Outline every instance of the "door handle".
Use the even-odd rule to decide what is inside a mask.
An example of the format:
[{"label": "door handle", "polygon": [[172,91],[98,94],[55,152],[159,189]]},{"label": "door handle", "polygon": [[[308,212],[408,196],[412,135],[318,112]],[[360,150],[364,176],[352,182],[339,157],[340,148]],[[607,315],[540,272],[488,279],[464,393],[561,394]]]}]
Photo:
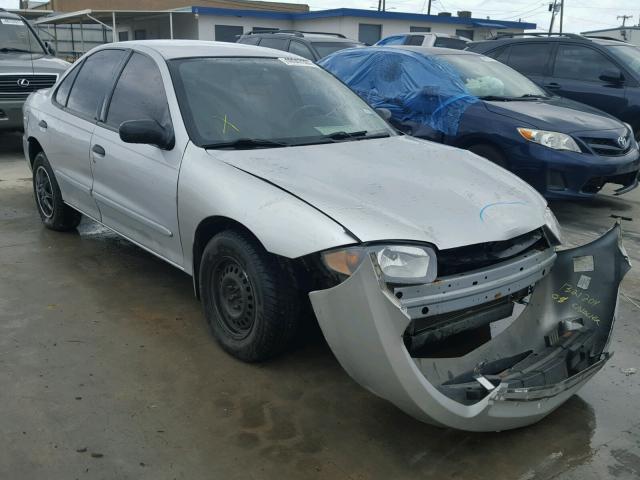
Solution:
[{"label": "door handle", "polygon": [[105,156],[106,153],[104,149],[101,145],[95,144],[94,144],[92,148],[92,152],[97,155],[102,157]]},{"label": "door handle", "polygon": [[46,121],[44,120],[40,120],[40,122],[38,124],[39,127],[43,129],[47,129],[48,127],[48,125]]},{"label": "door handle", "polygon": [[544,87],[549,89],[556,90],[561,88],[561,85],[557,83],[553,82],[549,83],[544,85]]}]

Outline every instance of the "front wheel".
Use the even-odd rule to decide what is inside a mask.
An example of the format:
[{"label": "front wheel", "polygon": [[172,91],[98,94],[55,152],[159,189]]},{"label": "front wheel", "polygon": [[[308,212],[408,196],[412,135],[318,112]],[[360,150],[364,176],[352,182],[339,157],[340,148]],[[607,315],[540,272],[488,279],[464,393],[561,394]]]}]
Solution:
[{"label": "front wheel", "polygon": [[76,210],[70,207],[64,203],[61,192],[53,171],[46,156],[43,152],[39,152],[34,159],[33,168],[33,187],[36,205],[42,221],[45,227],[57,231],[68,231],[76,228],[80,222],[82,215]]},{"label": "front wheel", "polygon": [[292,275],[285,266],[248,235],[229,230],[216,234],[208,243],[203,253],[199,273],[200,294],[203,304],[204,314],[215,338],[226,351],[241,360],[249,362],[263,361],[284,351],[290,344],[299,326],[300,308],[300,298]]}]

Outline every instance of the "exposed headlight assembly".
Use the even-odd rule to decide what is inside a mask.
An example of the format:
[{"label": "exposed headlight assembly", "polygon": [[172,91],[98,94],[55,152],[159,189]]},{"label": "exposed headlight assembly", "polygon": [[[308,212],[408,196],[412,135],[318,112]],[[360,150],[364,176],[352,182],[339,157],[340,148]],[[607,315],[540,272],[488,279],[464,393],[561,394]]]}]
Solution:
[{"label": "exposed headlight assembly", "polygon": [[545,218],[545,227],[547,231],[550,235],[555,238],[551,239],[555,241],[554,247],[562,244],[562,233],[560,225],[556,217],[549,207],[546,207],[544,216]]},{"label": "exposed headlight assembly", "polygon": [[354,273],[357,268],[367,255],[371,255],[383,274],[385,281],[389,283],[408,284],[429,283],[435,280],[437,276],[437,260],[435,250],[427,246],[417,245],[373,245],[365,246],[351,247],[323,252],[322,257],[324,264],[332,271],[348,276]]},{"label": "exposed headlight assembly", "polygon": [[529,141],[557,150],[564,150],[577,152],[581,152],[580,148],[572,137],[566,134],[555,132],[524,128],[516,128],[522,137]]}]

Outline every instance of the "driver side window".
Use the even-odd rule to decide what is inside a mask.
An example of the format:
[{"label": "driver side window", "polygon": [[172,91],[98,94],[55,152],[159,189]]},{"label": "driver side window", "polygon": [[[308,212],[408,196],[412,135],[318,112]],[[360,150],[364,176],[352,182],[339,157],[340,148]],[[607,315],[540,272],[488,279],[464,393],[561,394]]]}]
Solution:
[{"label": "driver side window", "polygon": [[153,60],[149,56],[134,52],[121,74],[114,91],[109,107],[106,122],[111,127],[118,129],[123,122],[131,120],[138,120],[151,119],[157,121],[162,127],[169,127],[171,122],[166,95],[160,70]]}]

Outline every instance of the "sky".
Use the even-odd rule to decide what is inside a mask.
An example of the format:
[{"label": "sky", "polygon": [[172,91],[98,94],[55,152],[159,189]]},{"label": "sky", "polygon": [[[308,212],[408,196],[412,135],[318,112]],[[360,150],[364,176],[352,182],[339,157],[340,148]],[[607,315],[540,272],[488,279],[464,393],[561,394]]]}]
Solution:
[{"label": "sky", "polygon": [[[548,11],[548,5],[552,0],[541,1],[527,0],[432,0],[432,13],[447,11],[455,14],[460,10],[470,10],[474,17],[518,21],[518,19],[537,24],[539,30],[548,30],[551,15]],[[578,33],[583,31],[604,29],[621,25],[622,20],[615,17],[622,15],[632,15],[632,18],[627,20],[627,25],[638,25],[640,21],[640,2],[636,0],[565,0],[564,31]],[[354,8],[377,9],[377,0],[278,0],[289,3],[308,3],[313,10],[332,8]],[[386,0],[387,10],[393,12],[427,13],[428,0]],[[17,8],[18,0],[0,0],[0,7]],[[559,21],[559,14],[556,18],[556,32]],[[194,5],[198,5],[198,0],[194,0]],[[207,4],[203,0],[200,4]]]}]

